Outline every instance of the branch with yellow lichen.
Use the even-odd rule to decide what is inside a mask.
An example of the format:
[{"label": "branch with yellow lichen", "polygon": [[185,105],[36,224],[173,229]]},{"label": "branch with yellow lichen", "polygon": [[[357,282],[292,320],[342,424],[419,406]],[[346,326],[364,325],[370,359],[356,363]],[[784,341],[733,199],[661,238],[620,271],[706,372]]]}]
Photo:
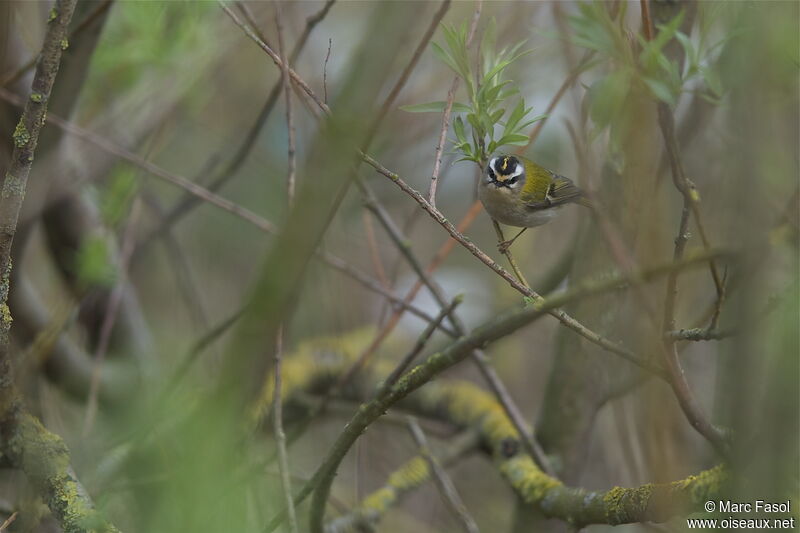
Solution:
[{"label": "branch with yellow lichen", "polygon": [[[341,433],[310,481],[305,484],[295,496],[293,504],[297,505],[313,492],[310,526],[312,533],[322,533],[325,505],[339,464],[361,433],[391,407],[434,379],[439,374],[463,360],[476,349],[482,348],[532,322],[549,312],[573,301],[589,298],[603,293],[624,288],[628,282],[643,283],[674,271],[681,270],[707,262],[712,257],[731,256],[729,251],[704,251],[692,257],[685,257],[679,261],[624,275],[617,274],[578,283],[574,288],[546,298],[541,298],[528,307],[504,313],[453,342],[440,352],[434,354],[405,374],[390,389],[383,389],[370,402],[363,404]],[[284,519],[284,509],[266,525],[265,532],[274,531]],[[638,364],[664,379],[663,370],[640,360]]]},{"label": "branch with yellow lichen", "polygon": [[90,498],[70,467],[70,457],[68,449],[62,439],[49,431],[34,417],[23,411],[17,415],[15,424],[10,428],[4,426],[2,446],[3,452],[13,465],[24,471],[28,479],[43,499],[65,533],[76,533],[101,532],[112,533],[120,531],[105,520],[99,512],[95,510]]},{"label": "branch with yellow lichen", "polygon": [[117,531],[94,510],[90,499],[75,477],[69,465],[69,452],[62,439],[49,431],[25,409],[22,399],[16,388],[12,370],[9,336],[12,319],[7,305],[11,270],[11,249],[40,132],[44,124],[48,103],[59,67],[62,53],[68,47],[67,32],[77,0],[57,0],[50,12],[42,50],[38,58],[30,94],[13,136],[13,150],[0,195],[0,452],[12,467],[22,470],[66,533],[101,532]]},{"label": "branch with yellow lichen", "polygon": [[[663,521],[677,514],[700,509],[699,505],[718,494],[728,474],[726,469],[720,466],[683,480],[665,484],[649,484],[634,488],[616,488],[606,491],[587,491],[567,486],[542,472],[528,455],[522,453],[516,430],[500,405],[491,394],[468,382],[441,380],[427,383],[397,404],[421,415],[446,421],[459,428],[477,431],[483,449],[492,455],[499,471],[523,501],[538,508],[547,516],[560,519],[579,526],[598,523],[617,524],[646,521]],[[369,330],[359,330],[346,335],[305,341],[284,363],[284,395],[289,402],[293,394],[303,391],[321,391],[347,369],[371,338]],[[422,457],[414,457],[391,475],[385,486],[366,497],[352,512],[329,523],[325,531],[340,532],[356,526],[374,526],[391,506],[403,495],[426,482],[431,475]],[[362,400],[369,397],[390,367],[388,363],[369,372],[361,372],[345,393]],[[269,390],[265,390],[258,412],[264,414],[269,408]]]}]

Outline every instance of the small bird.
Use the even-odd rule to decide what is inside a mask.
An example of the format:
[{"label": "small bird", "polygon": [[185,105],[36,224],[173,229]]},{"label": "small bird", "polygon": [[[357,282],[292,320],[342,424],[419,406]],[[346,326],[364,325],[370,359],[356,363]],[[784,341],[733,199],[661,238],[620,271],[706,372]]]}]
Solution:
[{"label": "small bird", "polygon": [[564,204],[573,203],[590,206],[583,192],[569,179],[546,169],[526,158],[500,154],[491,158],[479,186],[479,197],[485,209],[494,220],[507,225],[524,228],[513,238],[499,244],[500,252],[505,253],[508,248],[527,228],[542,225],[550,221]]}]

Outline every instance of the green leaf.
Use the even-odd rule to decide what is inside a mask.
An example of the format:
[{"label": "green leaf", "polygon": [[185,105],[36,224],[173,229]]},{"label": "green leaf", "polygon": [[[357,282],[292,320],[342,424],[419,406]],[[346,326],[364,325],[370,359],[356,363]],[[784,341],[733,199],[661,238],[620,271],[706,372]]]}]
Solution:
[{"label": "green leaf", "polygon": [[460,71],[459,67],[454,59],[440,46],[436,43],[432,43],[432,47],[435,53],[439,59],[449,66],[454,72],[460,75],[464,75]]},{"label": "green leaf", "polygon": [[531,50],[526,50],[509,59],[500,62],[491,69],[484,77],[484,84],[486,83],[499,73],[506,68],[515,61],[524,56],[532,52]]},{"label": "green leaf", "polygon": [[678,101],[676,96],[667,84],[659,80],[648,78],[643,78],[643,80],[647,86],[656,98],[674,107]]},{"label": "green leaf", "polygon": [[491,122],[492,126],[493,126],[498,123],[501,117],[505,114],[505,110],[503,109],[498,109],[488,118]]},{"label": "green leaf", "polygon": [[[437,112],[444,112],[447,103],[443,101],[435,101],[437,102],[432,102],[420,104],[405,105],[399,107],[401,110],[412,113]],[[453,102],[452,111],[457,112],[468,112],[471,108],[464,103]]]},{"label": "green leaf", "polygon": [[517,125],[531,109],[526,109],[525,104],[523,99],[520,99],[517,104],[512,111],[508,119],[505,124],[504,133],[511,133]]},{"label": "green leaf", "polygon": [[517,134],[508,134],[510,135],[505,135],[497,142],[498,146],[507,145],[526,145],[529,139],[527,135]]},{"label": "green leaf", "polygon": [[534,117],[526,121],[517,128],[517,131],[521,130],[534,123],[544,119],[548,117],[548,115],[546,114],[543,114],[535,116]]},{"label": "green leaf", "polygon": [[467,143],[467,136],[466,136],[464,123],[461,117],[456,117],[453,123],[455,133],[458,139],[462,143]]},{"label": "green leaf", "polygon": [[483,68],[484,73],[493,64],[495,59],[496,39],[496,20],[493,16],[487,25],[482,38],[479,50],[480,56],[482,60]]},{"label": "green leaf", "polygon": [[485,137],[486,130],[482,126],[480,120],[474,113],[467,114],[467,120],[470,124],[475,132],[479,137]]}]

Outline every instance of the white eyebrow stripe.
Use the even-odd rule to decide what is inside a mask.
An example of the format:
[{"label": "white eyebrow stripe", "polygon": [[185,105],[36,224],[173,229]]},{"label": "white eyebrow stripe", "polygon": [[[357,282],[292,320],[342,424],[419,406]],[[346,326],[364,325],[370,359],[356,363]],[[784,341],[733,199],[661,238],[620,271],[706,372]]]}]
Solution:
[{"label": "white eyebrow stripe", "polygon": [[524,168],[518,163],[515,168],[515,172],[509,176],[510,177],[506,179],[510,179],[518,176],[522,174],[524,170]]}]

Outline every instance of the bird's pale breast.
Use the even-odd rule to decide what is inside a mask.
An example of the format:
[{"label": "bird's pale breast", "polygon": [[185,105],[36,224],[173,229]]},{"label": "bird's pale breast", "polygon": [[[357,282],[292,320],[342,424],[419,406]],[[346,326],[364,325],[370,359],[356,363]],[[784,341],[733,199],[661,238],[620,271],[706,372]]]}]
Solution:
[{"label": "bird's pale breast", "polygon": [[479,189],[479,197],[490,216],[502,224],[519,227],[532,227],[544,224],[551,220],[557,213],[559,208],[555,207],[543,209],[532,209],[515,197],[517,192],[505,187],[497,187],[491,184],[482,183]]}]

